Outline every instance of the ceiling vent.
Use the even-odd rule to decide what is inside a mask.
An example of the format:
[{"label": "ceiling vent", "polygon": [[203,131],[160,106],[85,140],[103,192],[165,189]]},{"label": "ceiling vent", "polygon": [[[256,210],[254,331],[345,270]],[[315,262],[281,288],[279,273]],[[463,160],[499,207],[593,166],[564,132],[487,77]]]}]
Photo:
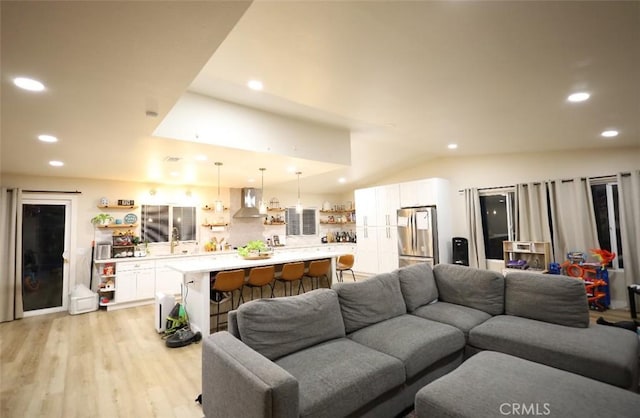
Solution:
[{"label": "ceiling vent", "polygon": [[173,162],[171,163],[179,162],[182,158],[180,157],[168,156],[164,158],[164,162]]}]

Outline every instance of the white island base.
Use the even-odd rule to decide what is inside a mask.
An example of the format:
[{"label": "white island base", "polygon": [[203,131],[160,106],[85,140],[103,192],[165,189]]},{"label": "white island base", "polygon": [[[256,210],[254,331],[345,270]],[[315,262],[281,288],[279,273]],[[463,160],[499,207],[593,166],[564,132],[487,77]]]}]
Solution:
[{"label": "white island base", "polygon": [[335,269],[337,257],[345,253],[345,251],[330,251],[313,250],[309,251],[277,251],[270,259],[252,260],[246,260],[237,255],[202,257],[192,260],[178,261],[166,264],[166,266],[183,274],[183,304],[188,315],[191,327],[194,332],[201,332],[203,337],[210,334],[211,327],[210,320],[210,282],[211,272],[216,272],[228,270],[247,269],[258,266],[279,265],[292,262],[331,259],[331,267],[329,278],[331,283]]}]

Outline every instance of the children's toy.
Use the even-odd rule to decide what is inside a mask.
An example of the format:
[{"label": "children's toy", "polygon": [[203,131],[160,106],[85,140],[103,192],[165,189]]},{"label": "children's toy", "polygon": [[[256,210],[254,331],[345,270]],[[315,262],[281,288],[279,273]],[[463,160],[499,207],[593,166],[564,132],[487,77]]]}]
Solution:
[{"label": "children's toy", "polygon": [[561,265],[558,263],[557,263],[554,262],[549,264],[549,274],[553,274],[557,275],[561,274]]},{"label": "children's toy", "polygon": [[[603,311],[607,309],[610,303],[610,299],[608,287],[608,274],[602,275],[603,264],[600,264],[600,269],[598,269],[599,264],[593,263],[587,263],[585,253],[576,251],[567,254],[568,260],[559,266],[566,271],[567,276],[578,278],[584,281],[589,307],[599,311]],[[597,253],[601,255],[600,261],[610,258],[611,252],[607,254],[603,253]],[[601,250],[592,250],[593,253]]]},{"label": "children's toy", "polygon": [[518,259],[516,260],[511,260],[507,261],[506,266],[507,268],[511,268],[524,270],[528,268],[529,266],[527,261],[522,259]]}]

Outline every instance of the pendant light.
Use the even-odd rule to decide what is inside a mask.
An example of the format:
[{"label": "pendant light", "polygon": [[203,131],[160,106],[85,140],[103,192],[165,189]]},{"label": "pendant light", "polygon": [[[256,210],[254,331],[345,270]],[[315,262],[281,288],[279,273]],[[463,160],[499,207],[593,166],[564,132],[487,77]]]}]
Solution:
[{"label": "pendant light", "polygon": [[222,162],[215,162],[215,164],[218,168],[218,195],[217,199],[214,203],[214,211],[217,213],[221,213],[224,211],[224,207],[223,203],[220,198],[220,166],[224,165],[223,164]]},{"label": "pendant light", "polygon": [[297,180],[298,184],[298,198],[295,210],[297,214],[301,214],[303,212],[303,208],[300,199],[300,175],[303,174],[299,171],[297,171],[296,174],[298,178]]},{"label": "pendant light", "polygon": [[266,215],[268,211],[266,202],[264,198],[264,172],[267,168],[258,168],[261,172],[261,198],[259,204],[259,213],[262,215]]}]

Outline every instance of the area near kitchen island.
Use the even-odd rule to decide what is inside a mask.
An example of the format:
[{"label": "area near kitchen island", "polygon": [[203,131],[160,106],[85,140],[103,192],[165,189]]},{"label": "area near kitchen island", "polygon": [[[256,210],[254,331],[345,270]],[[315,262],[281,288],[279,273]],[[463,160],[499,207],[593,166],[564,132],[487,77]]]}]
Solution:
[{"label": "area near kitchen island", "polygon": [[331,270],[329,275],[330,281],[335,271],[337,257],[348,252],[348,247],[337,246],[330,250],[321,248],[292,250],[288,251],[282,250],[276,251],[271,258],[260,260],[246,260],[238,256],[202,257],[196,260],[168,262],[166,267],[181,273],[183,277],[183,302],[189,318],[190,324],[194,332],[199,331],[205,336],[210,334],[210,278],[212,272],[240,269],[249,269],[253,267],[272,265],[280,265],[291,262],[331,259]]}]

